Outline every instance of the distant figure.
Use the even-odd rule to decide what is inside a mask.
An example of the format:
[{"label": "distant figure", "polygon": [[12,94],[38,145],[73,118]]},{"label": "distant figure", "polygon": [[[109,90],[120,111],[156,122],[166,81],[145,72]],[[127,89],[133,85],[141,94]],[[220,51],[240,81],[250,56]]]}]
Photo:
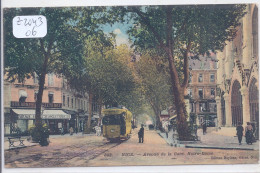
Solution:
[{"label": "distant figure", "polygon": [[141,143],[143,143],[144,135],[144,131],[143,124],[142,124],[140,129],[138,133],[139,143],[143,142]]},{"label": "distant figure", "polygon": [[247,144],[251,144],[252,146],[253,138],[253,128],[251,124],[249,123],[251,122],[247,122],[247,125],[245,129],[246,142]]},{"label": "distant figure", "polygon": [[76,126],[75,131],[77,135],[78,132],[78,128]]},{"label": "distant figure", "polygon": [[207,125],[205,120],[202,125],[203,131],[203,135],[205,135],[207,130]]},{"label": "distant figure", "polygon": [[101,128],[102,127],[96,126],[94,128],[96,132],[96,136],[101,136]]},{"label": "distant figure", "polygon": [[73,129],[71,126],[69,130],[71,136],[72,135],[73,135],[74,130]]},{"label": "distant figure", "polygon": [[61,131],[61,135],[64,135],[64,130],[62,126]]},{"label": "distant figure", "polygon": [[244,129],[241,123],[239,122],[237,127],[236,128],[238,138],[239,144],[240,146],[241,144],[242,138]]}]

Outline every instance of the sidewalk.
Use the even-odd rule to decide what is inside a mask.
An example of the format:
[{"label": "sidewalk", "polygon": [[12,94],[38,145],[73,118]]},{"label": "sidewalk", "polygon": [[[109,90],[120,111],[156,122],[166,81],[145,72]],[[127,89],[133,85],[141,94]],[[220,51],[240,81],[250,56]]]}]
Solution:
[{"label": "sidewalk", "polygon": [[243,135],[242,144],[243,145],[239,145],[237,137],[233,136],[219,135],[220,134],[214,132],[213,129],[209,129],[209,132],[204,135],[203,134],[201,129],[198,129],[198,134],[200,141],[178,141],[173,139],[172,136],[173,132],[169,133],[168,138],[166,138],[166,134],[160,132],[159,135],[164,138],[169,145],[173,146],[191,148],[201,148],[220,149],[227,149],[246,150],[259,150],[259,141],[256,142],[251,145],[247,145],[245,141],[245,137]]}]

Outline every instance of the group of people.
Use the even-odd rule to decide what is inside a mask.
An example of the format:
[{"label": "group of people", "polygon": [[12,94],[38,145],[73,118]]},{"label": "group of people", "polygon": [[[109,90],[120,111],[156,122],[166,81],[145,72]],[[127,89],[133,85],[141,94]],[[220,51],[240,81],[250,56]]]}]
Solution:
[{"label": "group of people", "polygon": [[[253,127],[250,122],[247,122],[247,126],[245,127],[245,131],[246,143],[249,145],[253,145],[251,144],[255,141],[254,134],[255,129]],[[244,130],[243,126],[242,126],[241,122],[239,122],[237,128],[236,128],[238,139],[239,145],[241,145],[242,138]]]}]

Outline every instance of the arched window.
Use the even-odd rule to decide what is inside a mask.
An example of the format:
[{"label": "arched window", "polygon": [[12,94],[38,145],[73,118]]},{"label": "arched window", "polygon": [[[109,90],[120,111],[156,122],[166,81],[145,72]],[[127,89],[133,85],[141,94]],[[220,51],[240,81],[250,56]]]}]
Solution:
[{"label": "arched window", "polygon": [[235,80],[232,87],[231,98],[231,103],[232,119],[232,126],[237,126],[239,121],[240,122],[243,124],[243,114],[242,99],[241,90],[240,92],[241,87],[240,83],[236,80],[236,82]]},{"label": "arched window", "polygon": [[259,104],[258,106],[259,102],[259,96],[258,89],[256,85],[257,82],[255,78],[253,78],[250,84],[249,89],[249,96],[250,112],[250,121],[256,121],[258,118]]}]

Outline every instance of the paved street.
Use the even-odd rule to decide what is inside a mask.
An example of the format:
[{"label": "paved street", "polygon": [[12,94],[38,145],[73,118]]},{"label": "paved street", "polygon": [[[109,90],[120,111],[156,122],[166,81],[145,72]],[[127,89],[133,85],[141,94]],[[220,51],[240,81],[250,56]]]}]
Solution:
[{"label": "paved street", "polygon": [[145,133],[144,143],[138,143],[137,132],[137,128],[133,133],[131,139],[128,140],[121,143],[109,143],[102,137],[91,135],[85,135],[79,134],[71,136],[67,135],[63,136],[51,136],[51,141],[50,145],[46,147],[42,147],[38,145],[19,149],[5,150],[5,164],[6,168],[39,167],[74,167],[78,166],[82,167],[91,166],[112,166],[119,165],[117,166],[129,165],[163,165],[186,164],[220,164],[251,163],[257,163],[258,159],[258,152],[254,151],[238,150],[231,150],[209,149],[174,147],[168,145],[166,141],[154,131],[150,131],[146,130]]}]

